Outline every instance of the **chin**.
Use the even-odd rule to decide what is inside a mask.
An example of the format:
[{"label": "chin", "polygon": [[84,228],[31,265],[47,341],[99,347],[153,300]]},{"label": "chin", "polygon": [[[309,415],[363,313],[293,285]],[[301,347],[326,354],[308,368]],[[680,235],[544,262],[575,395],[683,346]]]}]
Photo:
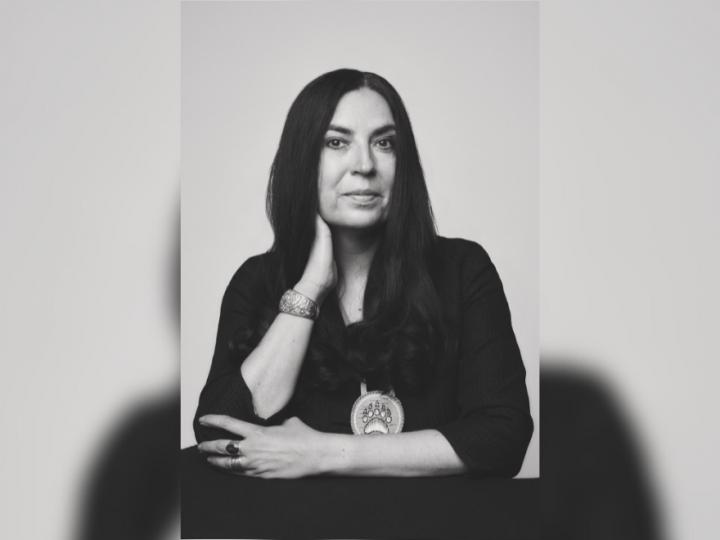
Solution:
[{"label": "chin", "polygon": [[385,217],[381,215],[367,215],[363,216],[354,215],[352,216],[334,216],[334,219],[325,219],[329,226],[333,227],[360,230],[379,228],[386,221]]}]

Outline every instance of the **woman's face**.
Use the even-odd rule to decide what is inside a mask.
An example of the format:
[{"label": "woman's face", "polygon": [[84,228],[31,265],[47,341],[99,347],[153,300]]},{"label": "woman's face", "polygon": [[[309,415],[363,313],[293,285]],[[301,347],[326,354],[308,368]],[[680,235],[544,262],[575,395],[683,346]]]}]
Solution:
[{"label": "woman's face", "polygon": [[395,127],[391,111],[386,101],[376,92],[367,88],[362,88],[345,94],[338,104],[326,133],[320,157],[318,187],[320,216],[331,226],[361,229],[371,227],[386,220],[395,173],[396,160],[395,149]]}]

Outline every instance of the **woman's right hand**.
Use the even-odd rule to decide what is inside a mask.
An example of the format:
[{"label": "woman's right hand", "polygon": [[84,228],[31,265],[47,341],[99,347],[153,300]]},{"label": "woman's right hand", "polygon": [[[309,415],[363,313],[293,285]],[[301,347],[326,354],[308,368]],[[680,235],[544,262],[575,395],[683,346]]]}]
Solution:
[{"label": "woman's right hand", "polygon": [[315,237],[302,278],[295,286],[295,290],[321,304],[327,294],[337,284],[337,267],[333,257],[332,234],[330,228],[320,216],[316,214]]}]

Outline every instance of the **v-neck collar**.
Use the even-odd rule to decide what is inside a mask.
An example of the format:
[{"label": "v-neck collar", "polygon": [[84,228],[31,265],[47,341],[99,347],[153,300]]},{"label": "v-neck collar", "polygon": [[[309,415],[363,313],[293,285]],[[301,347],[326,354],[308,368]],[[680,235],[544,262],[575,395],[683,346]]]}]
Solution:
[{"label": "v-neck collar", "polygon": [[350,329],[358,325],[363,320],[350,323],[346,322],[340,307],[340,301],[337,295],[337,291],[333,290],[326,298],[322,308],[326,312],[328,319],[333,325],[342,329],[346,332]]}]

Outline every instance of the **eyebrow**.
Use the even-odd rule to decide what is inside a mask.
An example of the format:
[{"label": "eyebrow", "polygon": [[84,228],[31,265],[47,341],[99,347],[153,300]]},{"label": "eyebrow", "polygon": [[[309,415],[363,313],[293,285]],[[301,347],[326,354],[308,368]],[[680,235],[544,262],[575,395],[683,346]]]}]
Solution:
[{"label": "eyebrow", "polygon": [[[371,138],[385,133],[396,129],[394,124],[386,124],[375,129],[371,133]],[[328,131],[335,131],[347,135],[353,135],[353,130],[345,127],[332,124],[328,125]]]}]

